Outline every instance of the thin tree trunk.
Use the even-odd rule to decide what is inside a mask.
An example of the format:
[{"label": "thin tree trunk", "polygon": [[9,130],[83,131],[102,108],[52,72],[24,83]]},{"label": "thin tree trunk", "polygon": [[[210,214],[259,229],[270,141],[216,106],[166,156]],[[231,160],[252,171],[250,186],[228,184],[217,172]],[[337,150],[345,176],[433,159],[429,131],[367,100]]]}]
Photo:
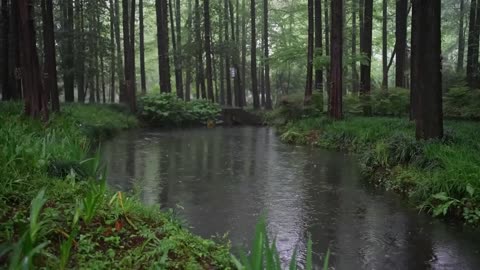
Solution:
[{"label": "thin tree trunk", "polygon": [[413,3],[412,36],[414,37],[412,41],[417,43],[411,48],[416,51],[412,53],[415,58],[412,62],[415,66],[416,75],[415,80],[412,84],[414,87],[413,91],[417,93],[416,126],[416,133],[417,139],[430,139],[443,137],[442,85],[441,42],[441,5],[440,1],[415,0]]},{"label": "thin tree trunk", "polygon": [[139,42],[140,60],[141,90],[142,94],[146,94],[147,89],[146,88],[146,78],[145,57],[145,51],[144,30],[144,0],[139,0]]},{"label": "thin tree trunk", "polygon": [[[315,0],[315,45],[316,51],[315,55],[319,56],[317,57],[322,57],[323,53],[323,49],[322,20],[322,1],[320,0]],[[323,69],[320,67],[316,67],[315,74],[315,89],[320,92],[323,97]]]},{"label": "thin tree trunk", "polygon": [[388,24],[388,4],[387,0],[383,0],[383,16],[382,20],[383,22],[382,45],[382,59],[383,73],[382,88],[385,92],[388,88],[388,53],[387,49],[388,43],[388,28],[387,30]]},{"label": "thin tree trunk", "polygon": [[311,103],[313,91],[313,68],[314,46],[314,0],[308,0],[308,32],[307,55],[307,73],[305,91],[305,98],[304,103],[307,105]]},{"label": "thin tree trunk", "polygon": [[230,21],[232,38],[232,43],[234,47],[232,57],[232,62],[233,68],[235,72],[234,77],[234,87],[235,105],[238,107],[243,107],[241,93],[241,87],[242,89],[241,81],[241,77],[239,64],[240,60],[240,54],[237,41],[236,30],[235,24],[234,9],[233,3],[229,0]]},{"label": "thin tree trunk", "polygon": [[63,52],[63,58],[62,62],[63,68],[63,79],[65,98],[65,102],[74,102],[75,75],[74,68],[74,54],[75,56],[74,47],[74,9],[73,0],[66,0],[64,4],[65,5],[64,18],[64,40],[65,48]]},{"label": "thin tree trunk", "polygon": [[[176,5],[175,9],[176,13],[175,20],[176,18],[176,29],[177,45],[176,50],[177,48],[177,59],[176,68],[178,71],[179,75],[179,79],[177,83],[177,92],[178,96],[182,99],[186,98],[185,97],[184,91],[183,76],[183,64],[182,47],[181,16],[181,4],[180,0],[176,0]],[[178,93],[179,90],[180,93]]]},{"label": "thin tree trunk", "polygon": [[247,106],[246,95],[246,72],[247,46],[247,33],[246,28],[247,30],[247,23],[246,16],[247,18],[246,5],[246,0],[242,0],[242,38],[241,42],[242,46],[242,81],[244,85],[241,90],[242,92],[242,104]]},{"label": "thin tree trunk", "polygon": [[343,117],[342,106],[343,67],[343,1],[331,1],[331,23],[332,27],[331,36],[331,59],[330,64],[331,88],[329,98],[329,114],[330,118],[337,120],[341,119]]},{"label": "thin tree trunk", "polygon": [[470,17],[469,34],[468,46],[467,59],[467,83],[470,88],[479,88],[479,77],[478,73],[479,67],[479,60],[478,62],[479,54],[480,28],[480,6],[479,1],[472,0],[471,5]]},{"label": "thin tree trunk", "polygon": [[110,67],[111,65],[110,72],[111,70],[110,101],[111,103],[115,103],[115,91],[116,83],[115,81],[116,63],[115,38],[115,22],[114,7],[113,0],[109,0],[110,8],[109,13],[110,11],[110,44],[111,62]]},{"label": "thin tree trunk", "polygon": [[78,103],[84,103],[86,94],[85,83],[85,46],[86,40],[85,42],[84,15],[84,7],[83,9],[84,1],[82,0],[77,0],[75,5],[77,10],[76,12],[78,19],[78,23],[76,31],[77,37],[76,43],[77,47],[75,51],[78,57],[76,57],[77,68],[76,73],[77,71],[76,79],[77,77],[77,87]]},{"label": "thin tree trunk", "polygon": [[465,43],[465,32],[464,27],[465,7],[465,0],[460,0],[460,18],[458,34],[458,54],[456,71],[459,72],[463,72],[464,68]]},{"label": "thin tree trunk", "polygon": [[[226,51],[225,56],[225,64],[226,86],[226,102],[227,106],[232,106],[233,104],[233,100],[231,83],[230,66],[230,47],[228,47],[228,51]],[[228,0],[224,0],[224,14],[225,40],[225,44],[229,44],[229,39],[230,41],[229,34],[229,2]]]},{"label": "thin tree trunk", "polygon": [[196,40],[197,64],[197,99],[201,96],[202,100],[207,98],[205,82],[204,68],[203,59],[203,50],[201,34],[201,24],[200,7],[199,0],[195,0],[195,26]]},{"label": "thin tree trunk", "polygon": [[175,75],[175,82],[177,97],[181,99],[183,99],[183,83],[182,72],[179,61],[180,56],[178,52],[178,47],[180,46],[177,42],[175,22],[175,19],[173,11],[173,3],[175,3],[171,0],[168,0],[170,19],[172,47],[173,51],[173,56]]},{"label": "thin tree trunk", "polygon": [[253,97],[254,109],[259,109],[260,107],[258,91],[257,72],[257,62],[256,51],[257,47],[256,34],[256,7],[255,0],[251,0],[251,6],[250,10],[251,16],[251,71],[252,89],[251,89]]},{"label": "thin tree trunk", "polygon": [[[224,70],[226,53],[224,49],[219,53],[219,73],[220,87],[220,94],[218,102],[221,105],[225,105],[225,80],[228,75],[225,75],[225,68]],[[219,43],[223,44],[224,42],[224,31],[222,27],[219,27]],[[223,25],[224,19],[222,16],[218,16],[218,21],[219,19],[218,25],[221,26]]]},{"label": "thin tree trunk", "polygon": [[124,73],[125,73],[122,55],[121,44],[120,29],[121,31],[120,24],[120,11],[119,0],[115,0],[115,9],[114,7],[115,15],[115,34],[117,54],[117,76],[119,79],[119,101],[121,102],[125,102],[125,84],[124,77],[125,77]]},{"label": "thin tree trunk", "polygon": [[357,0],[352,0],[352,41],[351,45],[352,45],[351,51],[353,60],[351,66],[352,64],[351,70],[352,68],[352,93],[356,94],[359,91],[358,86],[358,81],[357,58],[357,30],[358,32],[357,25],[357,11],[358,13],[357,4]]},{"label": "thin tree trunk", "polygon": [[[264,0],[264,43],[265,41],[264,48],[264,53],[265,75],[265,79],[264,77],[265,82],[264,89],[265,87],[266,100],[265,107],[267,110],[271,110],[273,108],[272,104],[271,87],[270,75],[269,52],[269,15],[268,10],[269,12],[268,0]],[[312,47],[312,61],[313,59],[313,45]]]},{"label": "thin tree trunk", "polygon": [[373,0],[365,0],[363,35],[361,38],[361,49],[362,53],[366,58],[366,62],[361,65],[361,80],[360,93],[365,103],[363,106],[363,110],[365,115],[371,115],[371,108],[369,104],[370,99],[371,85],[371,68],[372,46],[372,36],[373,14]]},{"label": "thin tree trunk", "polygon": [[395,86],[401,88],[406,88],[405,70],[406,72],[407,42],[407,29],[408,7],[408,0],[397,0],[396,3],[396,45],[395,49],[396,53],[396,81]]},{"label": "thin tree trunk", "polygon": [[208,99],[213,102],[215,101],[214,93],[213,89],[212,68],[212,61],[211,40],[210,11],[210,7],[209,0],[204,0],[204,18],[205,42],[206,64],[206,69],[207,89]]},{"label": "thin tree trunk", "polygon": [[[185,99],[186,101],[190,101],[191,97],[191,86],[193,78],[192,77],[192,59],[189,55],[188,57],[186,71],[186,78],[185,95]],[[187,23],[188,33],[188,41],[187,41],[189,46],[192,46],[193,32],[193,23],[192,4],[192,0],[188,0],[188,19]]]}]

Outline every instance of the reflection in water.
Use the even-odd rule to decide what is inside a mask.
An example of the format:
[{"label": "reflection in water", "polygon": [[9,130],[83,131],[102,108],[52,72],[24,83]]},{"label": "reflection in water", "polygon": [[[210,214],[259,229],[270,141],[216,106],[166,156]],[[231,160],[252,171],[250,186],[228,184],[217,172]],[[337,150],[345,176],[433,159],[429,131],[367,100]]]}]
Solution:
[{"label": "reflection in water", "polygon": [[301,259],[305,257],[305,247],[309,232],[314,240],[315,264],[320,267],[322,256],[329,247],[332,252],[331,264],[336,269],[474,269],[480,268],[480,237],[472,232],[464,232],[422,215],[407,207],[394,195],[369,188],[360,182],[358,169],[353,159],[343,154],[302,147],[291,146],[280,143],[270,128],[219,128],[214,130],[198,129],[163,131],[148,130],[125,133],[103,146],[104,159],[108,162],[109,184],[122,190],[131,190],[138,186],[144,204],[159,204],[165,208],[174,208],[189,225],[194,233],[207,237],[229,233],[229,237],[235,246],[248,245],[251,241],[255,224],[263,213],[267,218],[269,231],[275,236],[283,258],[288,259],[297,247]]}]

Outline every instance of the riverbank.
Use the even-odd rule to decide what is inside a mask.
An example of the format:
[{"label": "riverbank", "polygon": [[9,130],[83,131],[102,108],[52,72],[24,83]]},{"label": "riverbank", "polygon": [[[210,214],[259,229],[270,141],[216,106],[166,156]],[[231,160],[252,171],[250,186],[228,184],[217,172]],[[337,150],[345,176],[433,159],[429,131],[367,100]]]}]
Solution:
[{"label": "riverbank", "polygon": [[347,117],[344,121],[333,122],[322,116],[302,118],[279,126],[279,130],[282,140],[289,143],[311,145],[331,149],[347,151],[358,154],[363,173],[369,181],[379,186],[405,194],[415,205],[437,217],[460,219],[469,224],[476,225],[480,224],[480,164],[478,136],[480,132],[480,123],[476,122],[456,121],[446,121],[446,135],[442,141],[417,142],[414,138],[414,124],[406,119],[401,118],[363,117]]},{"label": "riverbank", "polygon": [[143,206],[135,197],[109,191],[105,184],[105,173],[101,168],[99,155],[91,158],[92,146],[122,130],[136,127],[138,123],[135,117],[125,112],[122,107],[110,106],[69,105],[64,107],[61,115],[53,115],[51,121],[46,124],[23,117],[21,104],[2,103],[0,109],[0,222],[0,266],[16,268],[23,264],[56,269],[64,269],[74,267],[81,269],[134,269],[156,267],[164,269],[230,268],[232,264],[228,245],[220,245],[193,235],[183,228],[171,214]]}]

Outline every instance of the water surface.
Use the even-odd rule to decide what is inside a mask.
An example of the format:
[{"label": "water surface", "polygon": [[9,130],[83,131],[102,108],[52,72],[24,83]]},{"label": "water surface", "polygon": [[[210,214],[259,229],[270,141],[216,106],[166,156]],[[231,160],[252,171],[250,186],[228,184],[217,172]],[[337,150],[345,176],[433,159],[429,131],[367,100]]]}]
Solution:
[{"label": "water surface", "polygon": [[173,208],[193,232],[204,237],[218,236],[227,233],[234,246],[247,246],[251,241],[255,225],[262,214],[266,216],[269,231],[276,239],[283,260],[288,260],[296,247],[300,252],[300,265],[305,255],[305,246],[310,232],[314,243],[314,259],[316,267],[320,268],[325,251],[330,248],[332,253],[331,262],[332,269],[480,269],[480,235],[457,226],[451,226],[421,214],[407,205],[396,195],[371,188],[360,179],[359,169],[354,157],[341,153],[331,152],[313,148],[287,145],[280,142],[271,128],[242,127],[238,128],[194,129],[165,131],[153,130],[140,130],[124,133],[102,146],[104,157],[108,164],[109,184],[115,188],[127,191],[139,186],[141,198],[146,205],[159,204],[164,208]]}]

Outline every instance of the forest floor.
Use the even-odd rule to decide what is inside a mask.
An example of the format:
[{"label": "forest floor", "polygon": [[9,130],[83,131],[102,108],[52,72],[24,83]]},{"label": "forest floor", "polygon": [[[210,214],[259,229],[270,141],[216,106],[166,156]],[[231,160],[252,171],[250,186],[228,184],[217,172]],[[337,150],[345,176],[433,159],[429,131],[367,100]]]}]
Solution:
[{"label": "forest floor", "polygon": [[22,117],[22,104],[3,103],[0,107],[0,190],[0,256],[0,268],[9,267],[16,269],[31,266],[58,269],[76,268],[81,269],[139,269],[146,268],[167,269],[224,269],[233,268],[228,244],[220,244],[195,236],[183,228],[171,213],[162,212],[157,208],[144,207],[135,196],[112,191],[107,188],[99,154],[91,156],[97,142],[110,137],[122,129],[135,128],[138,124],[136,118],[124,112],[121,107],[109,106],[65,105],[60,115],[53,115],[47,124]]},{"label": "forest floor", "polygon": [[289,143],[311,145],[325,148],[352,152],[358,154],[363,173],[370,182],[404,194],[419,208],[430,213],[434,216],[460,220],[473,225],[478,225],[480,221],[480,158],[478,154],[480,150],[480,143],[478,139],[480,132],[480,122],[447,121],[444,140],[422,141],[415,141],[415,125],[407,119],[374,117],[347,117],[344,121],[333,122],[324,117],[308,117],[280,125],[279,130],[282,140]]}]

